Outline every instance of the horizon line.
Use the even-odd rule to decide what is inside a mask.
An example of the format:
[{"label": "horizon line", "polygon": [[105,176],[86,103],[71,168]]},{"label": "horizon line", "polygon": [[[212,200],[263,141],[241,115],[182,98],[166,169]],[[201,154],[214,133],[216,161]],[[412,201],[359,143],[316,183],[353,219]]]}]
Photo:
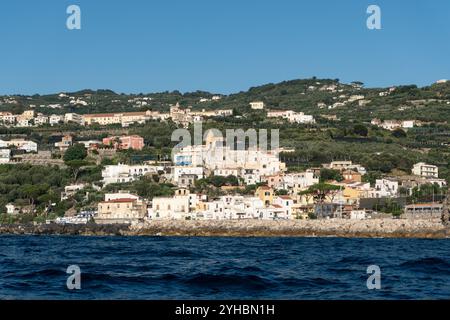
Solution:
[{"label": "horizon line", "polygon": [[94,89],[92,88],[84,88],[76,90],[65,90],[42,93],[35,93],[31,94],[21,93],[0,93],[0,96],[29,96],[31,97],[37,95],[42,96],[59,94],[64,93],[77,93],[83,91],[111,91],[118,95],[145,95],[165,93],[179,92],[183,95],[190,93],[201,92],[220,95],[224,96],[228,96],[241,93],[242,92],[248,92],[252,88],[259,87],[271,84],[277,85],[286,82],[302,80],[322,81],[327,80],[335,81],[338,80],[338,83],[345,85],[351,85],[352,83],[359,82],[363,83],[363,89],[383,89],[393,87],[408,86],[412,86],[414,85],[421,89],[433,85],[442,80],[449,81],[445,78],[438,79],[427,85],[420,85],[413,83],[394,84],[387,86],[366,86],[364,81],[359,80],[355,80],[348,82],[341,82],[340,78],[325,78],[313,76],[309,78],[295,78],[273,82],[269,82],[253,85],[244,90],[235,91],[228,93],[214,92],[200,89],[183,91],[179,89],[165,90],[161,91],[143,92],[122,92],[109,88],[102,88],[98,87]]}]

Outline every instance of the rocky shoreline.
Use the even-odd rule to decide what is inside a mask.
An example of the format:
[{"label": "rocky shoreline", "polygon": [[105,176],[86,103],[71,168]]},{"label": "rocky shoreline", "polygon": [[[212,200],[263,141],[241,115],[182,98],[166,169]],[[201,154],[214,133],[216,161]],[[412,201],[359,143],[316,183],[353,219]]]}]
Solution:
[{"label": "rocky shoreline", "polygon": [[0,225],[0,234],[10,234],[59,235],[110,236],[191,236],[274,237],[328,237],[399,238],[450,238],[450,229],[443,226],[439,219],[431,220],[378,219],[377,219],[370,220],[297,220],[291,221],[235,220],[209,221],[182,221],[178,220],[164,221],[154,221],[142,223],[135,225],[99,225],[94,223],[85,225],[24,224]]},{"label": "rocky shoreline", "polygon": [[130,225],[121,224],[113,225],[102,225],[93,223],[85,224],[65,224],[67,225],[51,223],[53,224],[6,224],[0,225],[0,234],[19,235],[72,235],[95,236],[111,236],[118,235],[116,236],[124,235],[124,232],[129,232]]}]

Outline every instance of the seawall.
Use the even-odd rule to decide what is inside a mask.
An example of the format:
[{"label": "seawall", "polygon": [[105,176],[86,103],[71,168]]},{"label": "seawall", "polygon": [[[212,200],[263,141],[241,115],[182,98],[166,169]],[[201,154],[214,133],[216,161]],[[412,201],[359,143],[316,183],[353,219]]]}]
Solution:
[{"label": "seawall", "polygon": [[311,236],[326,237],[330,236],[341,237],[378,237],[413,238],[445,238],[450,237],[450,230],[444,227],[439,220],[372,219],[374,220],[296,220],[286,221],[282,220],[276,221],[252,220],[200,221],[181,221],[177,220],[167,221],[157,221],[131,226],[129,233],[136,235],[160,235],[183,236],[299,236]]},{"label": "seawall", "polygon": [[450,229],[443,226],[439,219],[429,220],[383,219],[373,219],[371,220],[294,220],[286,221],[240,220],[202,221],[171,220],[167,221],[153,221],[132,225],[105,225],[89,224],[85,225],[29,224],[20,224],[0,225],[0,234],[24,234],[47,235],[83,235],[104,236],[108,235],[139,236],[215,236],[286,237],[331,237],[363,237],[375,238],[379,237],[392,238],[450,238]]}]

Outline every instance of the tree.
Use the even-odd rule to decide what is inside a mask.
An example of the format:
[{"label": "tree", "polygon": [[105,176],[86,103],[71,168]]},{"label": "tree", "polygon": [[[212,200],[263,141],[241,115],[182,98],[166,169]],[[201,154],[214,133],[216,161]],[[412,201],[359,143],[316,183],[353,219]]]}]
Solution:
[{"label": "tree", "polygon": [[350,83],[356,86],[360,87],[364,86],[364,83],[360,81],[353,81]]},{"label": "tree", "polygon": [[353,133],[357,135],[366,137],[368,134],[368,130],[364,125],[360,124],[356,124],[353,128]]},{"label": "tree", "polygon": [[324,168],[323,167],[320,171],[320,181],[323,182],[331,180],[341,181],[345,179],[344,178],[340,172],[340,171],[332,169]]},{"label": "tree", "polygon": [[396,129],[392,132],[392,136],[398,138],[403,138],[407,137],[407,135],[405,131],[399,128]]},{"label": "tree", "polygon": [[28,199],[30,205],[34,205],[36,201],[41,195],[46,194],[50,186],[47,184],[25,184],[19,188],[19,192],[22,196],[23,198]]},{"label": "tree", "polygon": [[34,205],[35,200],[40,194],[40,189],[38,186],[29,184],[24,184],[26,185],[21,186],[19,190],[20,193],[24,198],[29,200],[29,204],[32,205]]},{"label": "tree", "polygon": [[282,189],[278,190],[276,190],[275,193],[277,196],[288,195],[288,190]]},{"label": "tree", "polygon": [[79,174],[83,166],[85,166],[89,164],[89,162],[84,160],[80,160],[74,159],[76,160],[65,161],[66,165],[71,169],[74,180],[76,183]]},{"label": "tree", "polygon": [[321,212],[323,212],[323,205],[327,197],[331,197],[333,200],[337,193],[341,188],[342,187],[334,185],[321,182],[320,183],[312,185],[307,189],[303,191],[299,192],[299,195],[312,195],[317,202],[321,207]]},{"label": "tree", "polygon": [[87,152],[85,146],[82,144],[74,144],[67,149],[64,155],[63,159],[65,163],[75,160],[83,160],[87,157]]}]

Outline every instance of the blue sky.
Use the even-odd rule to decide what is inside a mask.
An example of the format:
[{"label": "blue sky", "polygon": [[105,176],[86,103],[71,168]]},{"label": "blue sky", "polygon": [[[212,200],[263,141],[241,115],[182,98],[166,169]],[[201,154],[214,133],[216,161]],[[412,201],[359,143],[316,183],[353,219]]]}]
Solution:
[{"label": "blue sky", "polygon": [[[450,78],[450,0],[419,1],[395,0],[348,0],[344,1],[326,0],[226,0],[69,0],[9,0],[0,3],[0,94],[28,94],[106,88],[125,93],[153,92],[169,90],[191,91],[200,90],[222,93],[238,92],[260,84],[314,76],[328,78],[338,78],[345,82],[360,80],[370,87],[409,84],[427,85],[439,79]],[[366,10],[369,4],[380,5],[382,12],[382,30],[367,30],[366,25]],[[72,4],[80,5],[82,15],[82,30],[68,30],[66,26],[66,8]]]}]

